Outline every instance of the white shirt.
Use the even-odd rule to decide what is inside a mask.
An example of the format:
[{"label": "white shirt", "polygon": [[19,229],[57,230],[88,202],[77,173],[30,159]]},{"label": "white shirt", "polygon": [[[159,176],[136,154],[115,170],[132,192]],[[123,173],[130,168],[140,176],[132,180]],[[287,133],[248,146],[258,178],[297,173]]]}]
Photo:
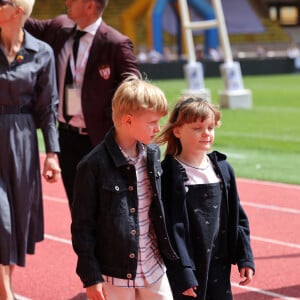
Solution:
[{"label": "white shirt", "polygon": [[[136,275],[134,280],[115,278],[107,275],[103,275],[104,281],[113,285],[123,287],[145,287],[146,284],[152,284],[160,280],[165,273],[166,269],[158,249],[157,241],[152,222],[149,217],[149,210],[151,205],[152,191],[151,184],[148,176],[146,158],[146,152],[142,144],[139,144],[139,157],[134,161],[129,158],[129,163],[134,164],[136,169],[137,183],[138,205],[139,235],[138,260]],[[126,158],[127,155],[121,150]]]},{"label": "white shirt", "polygon": [[186,172],[187,178],[188,176],[188,181],[185,182],[185,185],[205,184],[209,183],[213,183],[220,182],[220,178],[217,175],[213,167],[213,165],[209,158],[207,167],[203,168],[203,169],[190,166],[181,161],[175,157],[176,159],[184,168]]},{"label": "white shirt", "polygon": [[[58,121],[65,122],[63,115],[63,102],[65,90],[64,85],[66,70],[67,63],[70,57],[70,65],[74,80],[74,86],[80,89],[80,94],[87,62],[89,55],[90,49],[95,35],[102,21],[101,16],[97,21],[91,24],[85,28],[81,28],[77,27],[77,29],[87,32],[84,36],[81,37],[78,51],[77,60],[76,66],[74,66],[73,51],[72,52],[73,40],[73,36],[68,39],[58,56],[58,62],[59,84],[59,100],[58,117]],[[69,123],[74,126],[77,127],[85,128],[86,126],[82,112],[79,115],[73,116]]]}]

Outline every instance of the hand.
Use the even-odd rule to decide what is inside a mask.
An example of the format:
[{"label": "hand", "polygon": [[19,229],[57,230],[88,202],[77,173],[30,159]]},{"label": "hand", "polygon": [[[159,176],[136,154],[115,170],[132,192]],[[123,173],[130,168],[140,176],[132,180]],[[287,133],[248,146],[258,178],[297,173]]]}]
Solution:
[{"label": "hand", "polygon": [[61,174],[61,170],[57,161],[57,155],[54,153],[47,153],[44,163],[43,171],[42,174],[46,181],[51,183],[56,182],[60,179]]},{"label": "hand", "polygon": [[245,278],[245,279],[239,282],[239,286],[240,285],[244,286],[249,284],[252,280],[254,272],[251,268],[247,267],[243,268],[241,268],[240,271],[240,278]]},{"label": "hand", "polygon": [[191,288],[190,288],[186,290],[182,293],[183,295],[192,297],[196,298],[197,297],[197,293],[196,295],[195,290],[197,290],[197,287],[193,287]]},{"label": "hand", "polygon": [[108,298],[103,288],[103,284],[101,283],[97,283],[99,284],[96,284],[86,288],[86,290],[87,296],[89,300],[107,300]]}]

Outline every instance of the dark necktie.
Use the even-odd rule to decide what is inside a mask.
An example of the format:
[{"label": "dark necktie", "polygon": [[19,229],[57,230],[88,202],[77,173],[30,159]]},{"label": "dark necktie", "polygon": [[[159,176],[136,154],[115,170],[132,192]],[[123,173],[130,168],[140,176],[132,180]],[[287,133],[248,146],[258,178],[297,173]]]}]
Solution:
[{"label": "dark necktie", "polygon": [[[74,39],[73,46],[73,50],[74,66],[76,66],[76,63],[78,52],[80,40],[81,37],[86,34],[86,32],[78,30],[77,30],[73,39]],[[70,65],[70,59],[69,57],[67,64],[66,70],[65,81],[64,86],[71,85],[73,82],[73,76]],[[63,112],[64,119],[65,119],[67,123],[69,122],[72,117],[68,115],[67,114],[65,94],[64,92]]]},{"label": "dark necktie", "polygon": [[76,62],[78,53],[78,51],[80,40],[81,37],[87,33],[84,31],[77,30],[74,37],[73,50],[74,61],[74,65],[76,66]]}]

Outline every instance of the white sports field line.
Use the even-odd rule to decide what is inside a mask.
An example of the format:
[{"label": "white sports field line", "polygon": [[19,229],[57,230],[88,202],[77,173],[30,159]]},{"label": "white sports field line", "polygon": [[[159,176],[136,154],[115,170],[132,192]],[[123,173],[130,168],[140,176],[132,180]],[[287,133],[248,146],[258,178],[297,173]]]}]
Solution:
[{"label": "white sports field line", "polygon": [[235,282],[231,282],[232,286],[249,291],[265,295],[272,297],[273,297],[272,299],[292,300],[299,300],[299,298],[289,297],[285,295],[280,294],[268,291],[267,291],[257,288],[249,286],[242,286]]}]

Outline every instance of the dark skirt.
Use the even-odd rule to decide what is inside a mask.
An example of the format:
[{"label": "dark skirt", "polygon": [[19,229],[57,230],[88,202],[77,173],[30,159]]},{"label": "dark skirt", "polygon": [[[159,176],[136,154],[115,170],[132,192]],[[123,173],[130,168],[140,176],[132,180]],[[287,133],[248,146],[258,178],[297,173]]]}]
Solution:
[{"label": "dark skirt", "polygon": [[195,275],[199,285],[196,291],[198,298],[193,298],[181,295],[174,295],[175,300],[193,299],[202,300],[231,300],[232,298],[230,279],[231,266],[228,262],[226,247],[226,211],[222,194],[221,183],[213,183],[211,184],[188,185],[187,188],[188,189],[186,203],[188,213],[190,229],[193,243],[193,254],[196,267]]},{"label": "dark skirt", "polygon": [[43,240],[44,228],[44,224],[41,181],[41,174],[36,127],[33,118],[31,114],[0,114],[0,221],[0,264],[25,266],[26,254],[34,254],[35,248],[35,243]]}]

